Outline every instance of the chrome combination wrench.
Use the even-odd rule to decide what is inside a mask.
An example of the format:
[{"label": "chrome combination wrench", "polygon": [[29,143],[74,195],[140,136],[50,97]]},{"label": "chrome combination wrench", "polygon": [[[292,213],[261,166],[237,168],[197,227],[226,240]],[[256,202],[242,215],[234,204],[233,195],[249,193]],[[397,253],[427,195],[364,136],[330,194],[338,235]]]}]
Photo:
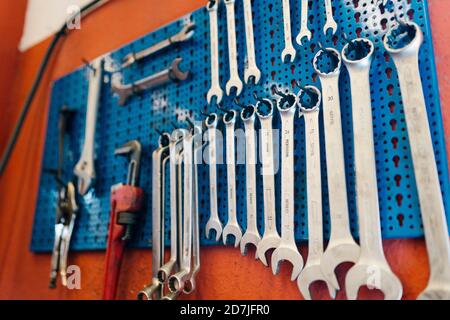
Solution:
[{"label": "chrome combination wrench", "polygon": [[373,43],[367,39],[360,38],[353,40],[342,49],[342,57],[349,73],[351,89],[354,145],[354,153],[356,188],[356,201],[359,223],[360,245],[360,255],[354,266],[347,273],[345,284],[348,299],[355,300],[360,287],[365,285],[372,289],[376,288],[383,292],[386,300],[400,299],[402,295],[402,286],[400,281],[392,271],[386,259],[383,251],[378,198],[378,193],[372,117],[371,95],[369,75],[374,49]]},{"label": "chrome combination wrench", "polygon": [[228,48],[230,77],[226,85],[226,92],[229,97],[233,88],[237,89],[236,90],[236,96],[239,96],[241,93],[243,88],[243,84],[239,77],[238,66],[237,46],[236,41],[235,11],[235,0],[224,0],[226,8],[227,24]]},{"label": "chrome combination wrench", "polygon": [[325,1],[326,13],[326,23],[325,23],[323,31],[326,36],[329,29],[333,30],[332,31],[332,35],[334,35],[336,33],[337,29],[337,24],[333,16],[332,0],[323,0]]},{"label": "chrome combination wrench", "polygon": [[284,47],[281,58],[284,64],[289,56],[289,60],[292,64],[294,62],[296,55],[296,51],[293,45],[292,40],[291,21],[290,12],[291,14],[290,5],[290,0],[282,0],[283,17],[284,37]]},{"label": "chrome combination wrench", "polygon": [[293,267],[291,277],[291,281],[296,280],[304,265],[303,259],[298,250],[295,240],[294,220],[295,208],[294,183],[294,122],[297,109],[297,99],[295,95],[282,93],[274,88],[276,94],[282,98],[277,101],[277,107],[279,111],[282,125],[281,130],[282,134],[281,139],[281,159],[282,165],[281,170],[281,241],[275,250],[272,255],[272,268],[273,274],[278,274],[279,270],[279,265],[281,261],[289,261]]},{"label": "chrome combination wrench", "polygon": [[[450,249],[448,229],[436,162],[434,155],[433,145],[419,68],[419,50],[423,42],[423,34],[420,28],[416,23],[410,22],[405,23],[401,22],[396,28],[391,29],[384,39],[384,46],[391,55],[397,69],[407,127],[420,206],[430,267],[430,277],[426,289],[419,295],[418,299],[428,300],[450,300]],[[394,42],[400,37],[410,37],[410,42],[401,48]]]},{"label": "chrome combination wrench", "polygon": [[250,84],[253,80],[254,84],[258,84],[261,78],[261,72],[258,67],[256,61],[255,47],[254,40],[253,18],[252,9],[252,5],[251,0],[243,0],[244,15],[245,23],[246,40],[247,54],[247,64],[244,73],[245,84]]},{"label": "chrome combination wrench", "polygon": [[308,26],[308,17],[309,19],[308,12],[308,6],[309,0],[302,0],[301,5],[301,26],[300,31],[296,39],[296,41],[299,45],[303,45],[302,39],[306,37],[308,41],[310,41],[312,36],[312,34]]},{"label": "chrome combination wrench", "polygon": [[322,87],[324,128],[327,172],[328,192],[330,213],[331,229],[330,240],[321,260],[321,265],[323,273],[331,283],[335,289],[340,290],[339,285],[335,274],[335,270],[337,266],[344,262],[356,262],[360,253],[359,246],[353,238],[350,229],[350,225],[345,172],[345,163],[344,148],[341,117],[339,89],[339,79],[342,60],[339,52],[332,48],[324,48],[317,53],[313,61],[313,65],[315,70],[319,76]]},{"label": "chrome combination wrench", "polygon": [[311,300],[311,296],[309,288],[312,283],[318,281],[325,281],[331,298],[335,298],[335,290],[322,271],[321,266],[321,261],[323,253],[322,191],[321,180],[320,139],[319,136],[319,115],[321,99],[321,93],[315,86],[307,86],[300,90],[297,96],[297,100],[303,116],[305,123],[306,165],[307,197],[308,225],[308,255],[305,267],[300,274],[297,280],[297,284],[300,291],[305,299]]}]

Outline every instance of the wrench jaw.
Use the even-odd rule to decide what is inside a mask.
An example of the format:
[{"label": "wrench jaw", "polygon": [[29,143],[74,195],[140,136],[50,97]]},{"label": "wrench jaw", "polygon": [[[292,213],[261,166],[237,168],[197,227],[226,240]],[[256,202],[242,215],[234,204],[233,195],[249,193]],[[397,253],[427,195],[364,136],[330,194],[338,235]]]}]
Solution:
[{"label": "wrench jaw", "polygon": [[210,218],[207,223],[205,228],[206,236],[207,239],[210,239],[211,233],[211,231],[215,231],[215,240],[217,243],[220,239],[222,235],[222,231],[223,229],[221,221],[216,219]]},{"label": "wrench jaw", "polygon": [[288,245],[284,245],[282,244],[276,248],[272,255],[271,261],[272,265],[272,271],[275,276],[279,273],[279,264],[283,261],[287,261],[291,263],[293,267],[291,277],[291,281],[296,280],[300,273],[302,269],[304,264],[303,259],[298,250],[296,246]]},{"label": "wrench jaw", "polygon": [[309,289],[311,284],[317,281],[323,281],[326,283],[330,297],[335,300],[336,292],[335,290],[328,280],[323,274],[319,263],[308,264],[307,262],[306,268],[302,271],[297,279],[297,284],[299,289],[305,300],[312,300],[311,294]]},{"label": "wrench jaw", "polygon": [[245,83],[248,85],[253,84],[255,85],[259,83],[261,79],[261,72],[256,66],[252,67],[251,68],[250,66],[245,69],[244,74]]},{"label": "wrench jaw", "polygon": [[349,271],[346,277],[345,284],[346,292],[348,300],[356,300],[357,298],[360,287],[366,286],[370,289],[377,289],[383,292],[384,296],[384,300],[401,300],[403,290],[401,282],[388,266],[386,262],[374,261],[372,259],[372,264],[369,260],[360,259]]},{"label": "wrench jaw", "polygon": [[74,169],[74,173],[78,178],[78,191],[80,195],[85,195],[91,186],[92,183],[95,178],[94,162],[90,161],[91,160],[86,160],[82,158],[77,164]]},{"label": "wrench jaw", "polygon": [[364,71],[370,68],[371,63],[373,54],[375,49],[373,43],[368,39],[363,38],[359,38],[353,40],[346,44],[342,50],[342,58],[347,68],[347,69],[360,70]]},{"label": "wrench jaw", "polygon": [[169,76],[172,81],[177,82],[184,81],[189,77],[190,73],[189,71],[183,72],[180,68],[179,66],[183,60],[182,58],[176,58],[172,63],[170,70]]},{"label": "wrench jaw", "polygon": [[[413,56],[417,56],[420,48],[423,42],[423,33],[420,28],[416,23],[412,22],[402,22],[395,28],[391,29],[384,37],[383,42],[385,49],[393,56],[399,56],[404,57]],[[406,35],[397,40],[396,38],[402,36],[400,35]]]},{"label": "wrench jaw", "polygon": [[218,86],[214,86],[210,88],[207,94],[207,100],[208,104],[211,104],[213,100],[214,96],[215,98],[215,103],[218,104],[222,101],[223,96],[223,92],[221,88]]},{"label": "wrench jaw", "polygon": [[296,40],[297,44],[301,46],[303,46],[303,39],[306,38],[308,42],[311,41],[312,35],[311,31],[308,29],[302,29],[298,35],[297,34]]},{"label": "wrench jaw", "polygon": [[268,263],[267,260],[266,255],[270,250],[275,249],[280,246],[281,239],[278,234],[276,234],[271,235],[264,235],[260,242],[258,243],[257,248],[257,253],[256,253],[258,257],[265,266],[268,267]]},{"label": "wrench jaw", "polygon": [[188,269],[184,269],[174,274],[169,277],[168,282],[168,287],[170,291],[170,292],[174,293],[175,292],[182,292],[184,289],[186,281],[189,279],[190,275],[190,270]]},{"label": "wrench jaw", "polygon": [[225,246],[227,244],[227,240],[229,236],[233,236],[234,238],[234,247],[236,248],[238,247],[242,237],[242,233],[241,229],[239,225],[235,223],[229,223],[224,227],[223,232],[223,242]]},{"label": "wrench jaw", "polygon": [[331,29],[332,33],[330,34],[335,35],[336,32],[338,27],[337,24],[334,19],[330,20],[327,20],[323,30],[325,37],[330,29]]},{"label": "wrench jaw", "polygon": [[[253,231],[247,230],[242,237],[241,241],[240,242],[240,246],[241,254],[244,256],[248,255],[247,254],[247,250],[249,244],[254,245],[256,249],[261,239],[260,235],[257,232]],[[255,260],[258,260],[259,256],[257,250],[255,250]]]},{"label": "wrench jaw", "polygon": [[290,47],[285,47],[282,52],[281,56],[283,63],[289,62],[292,63],[295,61],[296,55],[296,51],[294,47],[288,46]]},{"label": "wrench jaw", "polygon": [[238,96],[242,93],[243,85],[242,81],[238,78],[232,78],[234,77],[230,78],[226,85],[226,92],[228,96],[230,96],[233,90],[233,87],[235,90],[235,95]]}]

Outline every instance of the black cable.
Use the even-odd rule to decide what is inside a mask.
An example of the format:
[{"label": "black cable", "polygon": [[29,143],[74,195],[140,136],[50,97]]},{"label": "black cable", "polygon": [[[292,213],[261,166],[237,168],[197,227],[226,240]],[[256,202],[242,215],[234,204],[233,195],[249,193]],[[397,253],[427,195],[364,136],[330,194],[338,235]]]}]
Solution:
[{"label": "black cable", "polygon": [[[53,53],[56,46],[69,29],[67,28],[67,24],[64,24],[54,36],[48,48],[42,61],[37,74],[23,106],[19,117],[17,121],[12,134],[9,139],[5,150],[1,158],[0,167],[0,177],[1,177],[17,141],[19,135],[28,112],[41,82],[49,61]],[[82,16],[88,14],[98,7],[107,2],[104,0],[94,0],[80,9],[80,13]]]}]

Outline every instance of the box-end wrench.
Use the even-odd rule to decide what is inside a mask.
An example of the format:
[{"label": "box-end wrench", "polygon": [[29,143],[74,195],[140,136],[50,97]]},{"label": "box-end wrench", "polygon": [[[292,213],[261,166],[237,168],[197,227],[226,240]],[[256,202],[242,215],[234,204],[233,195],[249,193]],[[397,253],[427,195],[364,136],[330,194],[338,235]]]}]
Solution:
[{"label": "box-end wrench", "polygon": [[103,69],[103,60],[99,58],[94,61],[89,69],[89,83],[87,107],[84,144],[80,159],[74,169],[74,173],[78,178],[78,190],[79,194],[84,195],[86,194],[96,176],[94,162],[95,134],[97,118],[101,92],[102,77]]},{"label": "box-end wrench", "polygon": [[214,96],[218,105],[222,100],[223,96],[223,92],[220,86],[219,71],[219,47],[218,24],[218,5],[221,0],[210,0],[208,3],[206,8],[209,13],[210,37],[210,45],[211,77],[211,86],[207,94],[207,101],[210,105]]},{"label": "box-end wrench", "polygon": [[322,271],[336,289],[340,289],[335,273],[336,267],[344,262],[356,262],[360,253],[359,246],[353,238],[350,229],[349,212],[347,200],[347,196],[343,139],[340,104],[339,87],[339,79],[342,60],[339,52],[332,48],[324,48],[317,53],[313,61],[313,66],[319,77],[322,85],[324,126],[327,174],[331,227],[331,233],[329,243],[322,257],[321,263]]},{"label": "box-end wrench", "polygon": [[326,23],[325,23],[323,31],[326,36],[329,29],[333,30],[332,31],[332,35],[334,35],[336,33],[337,29],[337,24],[333,16],[333,11],[332,4],[331,0],[323,0],[325,1],[326,13]]},{"label": "box-end wrench", "polygon": [[325,281],[331,298],[335,298],[335,290],[323,273],[320,265],[323,253],[322,191],[321,180],[320,141],[319,134],[319,115],[321,100],[321,93],[315,86],[307,86],[299,91],[297,98],[298,104],[301,110],[301,114],[304,118],[305,124],[306,164],[307,194],[308,230],[308,255],[305,267],[297,279],[297,284],[300,291],[305,299],[311,300],[311,296],[309,288],[312,283],[318,281]]},{"label": "box-end wrench", "polygon": [[[248,244],[253,244],[256,248],[261,239],[257,226],[257,199],[256,176],[257,147],[255,126],[256,110],[253,105],[249,105],[243,109],[241,113],[241,118],[244,124],[245,131],[246,145],[246,192],[247,228],[241,240],[240,247],[242,255],[246,255]],[[255,251],[255,259],[258,259],[258,255]]]},{"label": "box-end wrench", "polygon": [[299,45],[303,45],[302,39],[306,37],[308,41],[310,41],[312,36],[312,34],[308,26],[308,17],[309,19],[308,12],[308,6],[309,0],[302,0],[301,7],[301,24],[300,31],[296,39],[296,41]]},{"label": "box-end wrench", "polygon": [[140,291],[137,296],[138,300],[159,300],[163,295],[164,288],[158,279],[157,274],[159,269],[164,263],[164,253],[165,248],[164,243],[164,228],[165,206],[165,170],[166,164],[169,158],[169,152],[170,135],[163,133],[159,139],[159,147],[152,153],[152,278],[151,283]]},{"label": "box-end wrench", "polygon": [[252,6],[251,0],[243,0],[244,13],[245,23],[246,41],[247,51],[247,64],[244,73],[245,84],[250,84],[252,81],[254,84],[258,84],[261,78],[261,72],[257,65],[256,60],[254,37],[253,21]]},{"label": "box-end wrench", "polygon": [[223,243],[226,244],[228,236],[234,236],[234,246],[237,248],[242,237],[242,231],[237,220],[236,187],[236,172],[235,174],[236,166],[235,141],[235,126],[237,115],[237,111],[231,110],[224,114],[223,119],[226,130],[226,153],[227,175],[228,203],[228,221],[223,230]]},{"label": "box-end wrench", "polygon": [[217,131],[218,118],[217,114],[213,113],[205,120],[205,125],[208,130],[208,138],[209,144],[208,149],[209,157],[208,161],[209,165],[209,173],[210,205],[210,217],[205,227],[206,235],[208,239],[212,230],[214,230],[216,235],[216,241],[220,241],[219,240],[222,234],[223,227],[218,214],[218,206],[217,183],[217,141],[216,137]]},{"label": "box-end wrench", "polygon": [[289,60],[292,64],[294,62],[296,55],[296,51],[293,45],[292,40],[291,21],[290,12],[291,14],[290,7],[290,0],[282,0],[283,19],[284,35],[284,48],[281,55],[282,61],[284,64],[289,56]]},{"label": "box-end wrench", "polygon": [[[450,300],[450,248],[447,223],[433,147],[420,73],[418,61],[419,50],[423,42],[423,34],[420,28],[416,23],[409,22],[400,24],[397,28],[391,29],[384,39],[384,46],[391,55],[397,69],[403,101],[404,110],[410,143],[415,177],[419,199],[430,266],[430,277],[426,289],[420,294],[419,299],[437,299]],[[411,41],[404,46],[400,48],[396,41],[400,36]]]},{"label": "box-end wrench", "polygon": [[342,49],[342,57],[349,73],[351,89],[354,145],[355,176],[356,180],[356,201],[359,223],[360,245],[360,256],[356,263],[349,271],[346,277],[345,286],[348,299],[355,300],[360,287],[365,285],[371,288],[376,288],[383,292],[386,300],[400,299],[402,295],[402,284],[392,271],[385,257],[383,250],[379,211],[378,195],[373,130],[371,96],[369,75],[374,46],[370,40],[361,38],[353,40]]},{"label": "box-end wrench", "polygon": [[279,245],[272,254],[272,268],[273,274],[278,274],[279,270],[279,265],[281,261],[287,261],[291,263],[293,267],[291,277],[291,281],[296,280],[304,265],[302,257],[299,252],[295,241],[294,218],[295,211],[294,180],[294,122],[297,109],[297,99],[295,95],[291,94],[285,94],[277,90],[274,85],[274,92],[281,97],[276,104],[280,114],[282,125],[281,129],[282,133],[281,140],[281,146],[282,150],[281,155],[282,168],[281,175],[281,241]]},{"label": "box-end wrench", "polygon": [[256,112],[262,127],[260,131],[261,137],[261,142],[260,146],[262,165],[261,174],[263,175],[264,203],[264,232],[263,237],[257,246],[257,253],[258,257],[265,266],[268,266],[266,254],[269,250],[277,248],[279,245],[281,240],[276,227],[275,186],[274,158],[273,131],[272,125],[273,117],[273,111],[274,107],[272,101],[268,99],[260,99],[256,105]]},{"label": "box-end wrench", "polygon": [[228,96],[230,96],[233,88],[235,88],[237,97],[241,94],[243,88],[243,84],[239,77],[238,66],[237,46],[236,41],[235,13],[235,0],[224,0],[226,8],[227,24],[227,28],[228,48],[230,77],[226,85],[226,91]]},{"label": "box-end wrench", "polygon": [[143,91],[152,89],[170,82],[177,82],[184,81],[188,78],[190,73],[189,71],[183,72],[179,67],[179,66],[183,59],[181,58],[175,58],[170,67],[155,74],[147,77],[131,84],[126,85],[120,84],[112,83],[111,87],[111,91],[119,96],[119,105],[124,105],[128,98]]}]

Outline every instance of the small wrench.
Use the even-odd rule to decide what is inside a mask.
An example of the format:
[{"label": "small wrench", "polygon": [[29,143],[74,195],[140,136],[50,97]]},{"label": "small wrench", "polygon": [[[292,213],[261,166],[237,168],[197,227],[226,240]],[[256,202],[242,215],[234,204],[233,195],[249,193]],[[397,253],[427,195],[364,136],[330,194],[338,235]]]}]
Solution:
[{"label": "small wrench", "polygon": [[223,96],[223,92],[220,86],[219,71],[219,48],[218,25],[218,5],[221,0],[210,0],[206,8],[209,13],[210,34],[211,66],[211,87],[207,94],[207,101],[210,105],[213,97],[216,97],[216,103],[219,104],[222,100]]},{"label": "small wrench", "polygon": [[296,55],[296,51],[293,45],[292,40],[291,24],[290,9],[290,0],[282,0],[283,17],[284,35],[284,44],[285,46],[282,52],[282,56],[281,56],[283,64],[285,62],[288,56],[289,56],[289,60],[292,64],[294,62]]},{"label": "small wrench", "polygon": [[[245,129],[246,145],[246,178],[247,224],[247,228],[241,240],[240,247],[242,255],[246,255],[248,244],[253,244],[256,248],[261,239],[257,226],[257,200],[256,177],[256,154],[257,150],[255,126],[255,116],[256,110],[253,105],[249,105],[243,109],[241,113],[241,118],[244,124]],[[255,259],[259,259],[256,251],[255,255]]]},{"label": "small wrench", "polygon": [[80,159],[74,169],[74,173],[78,178],[78,191],[80,195],[85,195],[89,189],[96,175],[95,171],[94,160],[95,134],[96,126],[101,90],[103,67],[103,61],[99,58],[93,62],[89,72],[89,86],[86,117],[85,134],[84,144]]},{"label": "small wrench", "polygon": [[[404,111],[407,125],[415,176],[421,211],[430,267],[430,277],[426,289],[419,295],[418,299],[427,300],[450,300],[450,248],[447,223],[433,147],[420,73],[418,62],[419,50],[423,42],[423,34],[420,28],[415,22],[399,23],[397,28],[391,29],[384,39],[384,45],[387,51],[391,54],[397,69],[403,101]],[[406,46],[398,48],[390,41],[403,34],[407,34],[412,38]]]},{"label": "small wrench", "polygon": [[312,34],[308,27],[308,20],[309,16],[308,15],[308,6],[309,0],[302,0],[301,6],[301,26],[300,31],[296,39],[296,41],[299,45],[303,45],[302,39],[306,37],[309,42],[311,40]]},{"label": "small wrench", "polygon": [[323,0],[325,1],[326,13],[326,22],[324,26],[324,30],[323,31],[326,36],[329,29],[333,30],[332,31],[332,35],[334,35],[336,33],[337,29],[337,24],[333,16],[333,10],[331,0]]},{"label": "small wrench", "polygon": [[141,92],[147,90],[152,89],[167,83],[172,82],[176,82],[185,81],[188,77],[190,73],[189,71],[183,72],[180,70],[179,65],[183,59],[181,58],[175,58],[170,67],[167,69],[128,85],[116,84],[112,83],[111,90],[119,96],[119,105],[124,105],[129,97],[133,95]]},{"label": "small wrench", "polygon": [[[354,39],[342,49],[342,57],[349,73],[352,97],[352,107],[354,146],[354,155],[356,186],[356,200],[359,223],[360,245],[360,256],[357,262],[348,272],[345,283],[347,298],[355,301],[360,287],[365,285],[371,288],[376,288],[382,291],[386,300],[400,299],[402,295],[402,287],[401,283],[389,266],[383,251],[379,211],[375,153],[374,146],[370,84],[369,75],[374,46],[370,39]],[[379,276],[373,277],[374,272]]]},{"label": "small wrench", "polygon": [[205,120],[205,124],[208,129],[209,153],[209,176],[210,184],[209,182],[210,194],[210,217],[205,228],[206,236],[209,240],[210,232],[211,230],[215,230],[216,234],[216,241],[220,241],[219,240],[222,234],[222,224],[219,217],[218,212],[217,180],[217,149],[216,132],[217,128],[218,118],[217,114],[213,113]]},{"label": "small wrench", "polygon": [[243,0],[244,13],[245,23],[246,41],[247,49],[247,65],[245,69],[244,74],[245,83],[250,84],[253,80],[254,84],[258,84],[261,78],[261,72],[258,67],[256,61],[255,51],[254,36],[253,22],[252,9],[252,5],[251,0]]},{"label": "small wrench", "polygon": [[335,298],[335,290],[322,271],[320,264],[323,253],[322,197],[321,174],[320,146],[319,131],[319,108],[321,101],[321,93],[315,86],[307,86],[300,90],[297,96],[297,100],[305,122],[306,163],[308,227],[308,235],[309,239],[308,256],[305,267],[297,279],[297,284],[300,291],[305,299],[311,300],[311,296],[309,288],[312,283],[318,281],[325,281],[331,298]]},{"label": "small wrench", "polygon": [[257,253],[258,257],[265,266],[268,266],[266,254],[269,250],[277,248],[279,245],[281,240],[277,230],[276,223],[275,190],[273,136],[272,122],[273,118],[273,111],[274,107],[272,101],[268,99],[262,99],[257,102],[256,111],[258,117],[261,124],[261,151],[264,198],[264,232],[263,237],[257,246]]},{"label": "small wrench", "polygon": [[295,241],[294,218],[295,211],[294,194],[294,120],[296,112],[297,102],[296,96],[292,94],[285,94],[275,89],[275,93],[281,97],[276,104],[280,114],[282,125],[281,129],[282,133],[281,142],[281,146],[282,150],[281,155],[282,162],[281,183],[281,241],[279,245],[272,254],[272,268],[273,274],[278,274],[279,270],[279,265],[281,261],[287,261],[291,263],[293,267],[291,277],[291,281],[296,280],[303,267],[303,259],[299,252]]},{"label": "small wrench", "polygon": [[236,38],[235,15],[235,0],[224,0],[226,8],[227,24],[228,46],[229,60],[230,78],[226,85],[226,90],[228,97],[231,93],[232,88],[236,88],[236,94],[238,97],[241,93],[243,88],[243,84],[239,77],[238,68],[238,64],[237,49]]},{"label": "small wrench", "polygon": [[[349,212],[347,200],[347,190],[346,185],[344,151],[340,106],[339,85],[339,79],[342,59],[338,51],[332,48],[326,48],[320,50],[316,55],[313,61],[313,65],[315,70],[319,76],[322,86],[323,102],[323,111],[328,189],[331,226],[331,233],[328,245],[322,257],[321,264],[322,270],[324,274],[332,284],[335,289],[340,290],[339,285],[335,274],[335,270],[337,266],[344,262],[356,262],[360,253],[359,247],[353,238],[350,229]],[[329,68],[325,71],[323,70],[324,66]]]},{"label": "small wrench", "polygon": [[227,175],[228,197],[228,221],[223,230],[223,243],[226,244],[228,235],[234,236],[235,242],[234,246],[237,248],[242,237],[242,232],[237,220],[236,193],[236,176],[235,172],[236,168],[235,139],[235,126],[237,114],[233,109],[223,115],[223,121],[226,127],[226,153]]}]

